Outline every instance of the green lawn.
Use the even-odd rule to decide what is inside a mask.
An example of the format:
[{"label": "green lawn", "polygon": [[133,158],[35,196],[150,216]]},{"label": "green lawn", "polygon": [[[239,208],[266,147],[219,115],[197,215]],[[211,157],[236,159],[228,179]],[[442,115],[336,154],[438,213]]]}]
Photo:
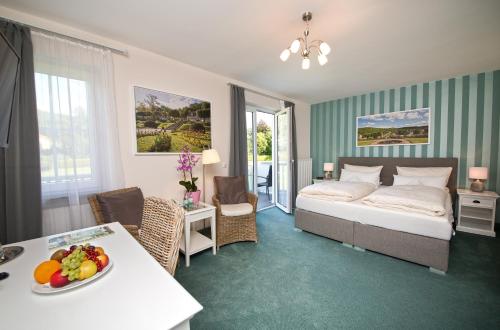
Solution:
[{"label": "green lawn", "polygon": [[408,141],[409,139],[411,143],[429,143],[428,138],[408,138]]},{"label": "green lawn", "polygon": [[[372,140],[367,140],[359,141],[358,139],[357,144],[359,146],[366,146],[370,145],[377,146],[382,146],[399,145],[397,144],[375,144],[373,143],[379,139],[370,139]],[[405,138],[406,141],[407,139],[410,143],[419,144],[423,144],[428,143],[428,138],[424,138]]]},{"label": "green lawn", "polygon": [[137,151],[140,152],[148,152],[150,148],[153,144],[155,139],[155,136],[145,136],[137,139]]},{"label": "green lawn", "polygon": [[[191,150],[193,152],[201,152],[203,149],[203,145],[210,145],[210,136],[207,132],[203,137],[197,139],[193,139],[186,136],[184,132],[180,131],[169,134],[172,138],[171,147],[171,152],[180,152],[183,147],[187,145]],[[137,148],[138,152],[148,152],[155,140],[155,136],[145,136],[137,139]],[[195,141],[197,143],[192,143]]]}]

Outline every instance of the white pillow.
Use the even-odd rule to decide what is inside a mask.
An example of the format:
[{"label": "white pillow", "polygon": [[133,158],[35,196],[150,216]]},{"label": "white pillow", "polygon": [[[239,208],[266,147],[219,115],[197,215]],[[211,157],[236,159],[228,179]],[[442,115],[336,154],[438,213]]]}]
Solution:
[{"label": "white pillow", "polygon": [[372,173],[368,173],[346,170],[347,169],[342,169],[341,171],[341,175],[339,181],[350,182],[365,182],[373,184],[377,187],[379,186],[379,174],[378,172]]},{"label": "white pillow", "polygon": [[364,166],[354,165],[344,164],[344,168],[347,170],[352,171],[367,173],[379,173],[379,176],[383,166]]},{"label": "white pillow", "polygon": [[438,188],[441,189],[446,189],[447,183],[448,180],[446,176],[410,176],[394,175],[394,179],[393,186],[408,185],[420,185]]},{"label": "white pillow", "polygon": [[452,167],[401,167],[397,166],[398,175],[405,176],[423,176],[427,177],[446,176],[446,184],[447,184],[452,171]]}]

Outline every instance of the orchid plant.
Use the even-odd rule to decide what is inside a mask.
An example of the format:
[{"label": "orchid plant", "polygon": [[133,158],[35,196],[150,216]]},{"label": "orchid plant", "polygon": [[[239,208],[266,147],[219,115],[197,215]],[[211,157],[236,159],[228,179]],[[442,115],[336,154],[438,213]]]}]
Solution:
[{"label": "orchid plant", "polygon": [[184,146],[179,156],[178,164],[179,164],[176,168],[178,172],[182,172],[184,180],[179,181],[179,184],[186,188],[186,192],[196,192],[198,189],[195,182],[196,182],[198,178],[193,176],[192,172],[193,168],[201,158],[195,155],[194,155],[188,147]]}]

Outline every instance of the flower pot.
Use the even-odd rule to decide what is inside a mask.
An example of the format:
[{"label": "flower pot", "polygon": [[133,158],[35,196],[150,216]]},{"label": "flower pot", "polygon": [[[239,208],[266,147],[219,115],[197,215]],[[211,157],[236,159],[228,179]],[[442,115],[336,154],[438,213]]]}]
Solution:
[{"label": "flower pot", "polygon": [[194,204],[198,204],[200,200],[201,192],[201,190],[197,190],[196,192],[187,192],[186,195],[189,198],[191,198]]}]

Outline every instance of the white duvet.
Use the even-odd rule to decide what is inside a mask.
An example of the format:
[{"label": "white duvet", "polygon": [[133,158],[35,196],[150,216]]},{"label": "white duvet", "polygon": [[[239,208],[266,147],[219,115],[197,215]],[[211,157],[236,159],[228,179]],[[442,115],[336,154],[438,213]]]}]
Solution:
[{"label": "white duvet", "polygon": [[368,205],[383,208],[401,210],[421,213],[433,216],[442,216],[446,214],[446,199],[448,192],[442,189],[433,187],[418,185],[401,185],[399,186],[393,186],[378,190],[367,196],[361,201]]},{"label": "white duvet", "polygon": [[373,192],[376,188],[374,184],[363,182],[346,182],[332,181],[330,182],[322,182],[308,186],[300,190],[299,194],[307,197],[324,200],[337,201],[351,201],[362,198]]}]

